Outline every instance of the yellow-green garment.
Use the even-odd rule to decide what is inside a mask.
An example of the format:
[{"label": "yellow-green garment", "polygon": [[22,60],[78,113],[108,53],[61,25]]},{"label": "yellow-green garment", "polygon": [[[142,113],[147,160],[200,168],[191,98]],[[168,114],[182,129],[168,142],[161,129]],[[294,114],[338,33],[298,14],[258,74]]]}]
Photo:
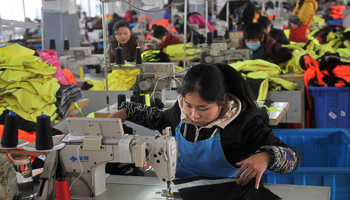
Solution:
[{"label": "yellow-green garment", "polygon": [[[126,69],[122,70],[114,70],[110,73],[108,75],[108,90],[113,91],[113,90],[117,91],[121,91],[132,90],[134,85],[136,81],[137,75],[142,71],[139,69],[128,69],[125,67]],[[94,86],[90,88],[88,89],[90,90],[97,91],[102,90],[106,90],[106,81],[87,80],[88,85],[89,84]],[[181,70],[184,68],[177,66],[175,66],[176,70]]]},{"label": "yellow-green garment", "polygon": [[[184,56],[184,44],[176,44],[174,45],[169,45],[165,48],[162,50],[166,53],[171,57],[180,57]],[[186,55],[189,56],[194,55],[201,52],[201,49],[197,48],[199,49],[186,49]],[[186,47],[191,47],[194,45],[190,42],[186,44]]]},{"label": "yellow-green garment", "polygon": [[281,68],[277,65],[261,59],[254,60],[248,60],[240,62],[232,63],[229,65],[241,72],[244,78],[259,79],[264,79],[260,86],[259,90],[259,94],[257,98],[258,101],[267,99],[266,98],[269,87],[277,86],[272,89],[273,90],[278,90],[282,89],[277,85],[281,85],[285,88],[289,90],[295,90],[297,84],[285,80],[278,77],[281,72]]},{"label": "yellow-green garment", "polygon": [[52,78],[52,75],[56,73],[56,68],[47,63],[42,61],[39,57],[33,55],[34,51],[17,44],[10,44],[0,49],[0,69],[4,70],[0,72],[0,88],[5,88],[0,93],[0,115],[5,110],[11,110],[15,112],[23,118],[30,121],[36,122],[36,117],[43,113],[51,117],[52,120],[58,116],[56,112],[57,108],[54,104],[56,101],[56,93],[60,87],[56,78]]}]

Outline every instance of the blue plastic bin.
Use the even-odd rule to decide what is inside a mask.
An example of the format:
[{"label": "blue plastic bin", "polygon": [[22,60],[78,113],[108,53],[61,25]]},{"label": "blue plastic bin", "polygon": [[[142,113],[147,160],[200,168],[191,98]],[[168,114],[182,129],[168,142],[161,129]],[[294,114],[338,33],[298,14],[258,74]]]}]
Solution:
[{"label": "blue plastic bin", "polygon": [[302,162],[300,167],[293,173],[284,175],[279,174],[267,170],[263,176],[262,180],[266,183],[283,184],[308,185],[319,186],[327,186],[331,187],[331,200],[350,200],[350,130],[346,129],[277,129],[272,131],[274,131],[275,135],[288,144],[296,148],[302,155]]},{"label": "blue plastic bin", "polygon": [[350,129],[350,87],[313,87],[309,86],[309,93],[313,98],[315,114],[315,124],[316,128],[346,128]]},{"label": "blue plastic bin", "polygon": [[328,21],[328,25],[332,24],[343,25],[343,19],[336,19],[334,20],[330,20]]}]

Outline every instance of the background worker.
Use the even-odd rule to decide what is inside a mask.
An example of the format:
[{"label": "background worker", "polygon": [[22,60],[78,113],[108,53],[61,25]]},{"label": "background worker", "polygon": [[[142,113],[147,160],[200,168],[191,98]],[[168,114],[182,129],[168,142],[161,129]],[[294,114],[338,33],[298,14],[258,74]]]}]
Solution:
[{"label": "background worker", "polygon": [[292,55],[291,51],[287,48],[278,43],[272,38],[269,35],[265,34],[263,28],[257,23],[250,23],[246,25],[246,26],[243,32],[243,39],[241,39],[240,43],[237,49],[244,49],[248,48],[252,50],[253,54],[252,58],[253,60],[258,59],[262,59],[274,63],[278,65],[291,59]]},{"label": "background worker", "polygon": [[305,42],[305,44],[308,40],[307,36],[310,32],[310,25],[311,27],[313,17],[318,8],[318,4],[316,0],[298,0],[291,16],[289,19],[290,27],[290,32],[289,39],[290,41],[299,42]]},{"label": "background worker", "polygon": [[[152,36],[159,40],[159,48],[165,48],[169,45],[178,44],[183,44],[183,41],[181,40],[177,37],[168,32],[168,31],[164,26],[158,25],[153,25],[152,28]],[[153,49],[154,45],[155,44],[150,43],[146,43],[145,45],[145,49],[148,50],[149,50]]]},{"label": "background worker", "polygon": [[283,45],[284,44],[290,44],[290,42],[285,34],[283,30],[274,28],[272,23],[266,16],[262,16],[258,19],[257,23],[261,25],[264,30],[264,32],[265,34],[271,36],[274,40],[275,38],[276,42]]},{"label": "background worker", "polygon": [[132,61],[135,59],[136,55],[136,47],[140,46],[142,53],[144,50],[144,45],[141,41],[131,30],[128,22],[124,20],[120,20],[115,23],[114,30],[114,34],[115,35],[111,36],[110,43],[108,47],[108,54],[110,59],[110,63],[116,62],[115,61],[115,50],[118,46],[122,47],[124,54],[124,59],[128,61]]}]

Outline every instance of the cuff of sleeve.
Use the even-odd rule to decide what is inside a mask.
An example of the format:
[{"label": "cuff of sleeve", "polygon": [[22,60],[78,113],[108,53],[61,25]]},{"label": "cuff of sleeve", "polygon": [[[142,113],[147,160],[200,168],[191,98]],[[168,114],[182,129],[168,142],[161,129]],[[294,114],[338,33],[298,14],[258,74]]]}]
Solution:
[{"label": "cuff of sleeve", "polygon": [[268,166],[268,170],[269,168],[270,170],[273,165],[275,160],[275,154],[279,152],[276,152],[274,148],[271,146],[263,146],[259,148],[260,149],[256,151],[256,153],[267,152],[270,154],[271,160]]}]

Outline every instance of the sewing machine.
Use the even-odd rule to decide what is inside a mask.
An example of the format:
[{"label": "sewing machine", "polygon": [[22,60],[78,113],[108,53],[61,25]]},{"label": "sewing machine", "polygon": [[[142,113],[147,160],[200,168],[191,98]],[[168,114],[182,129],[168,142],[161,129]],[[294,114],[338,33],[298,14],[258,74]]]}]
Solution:
[{"label": "sewing machine", "polygon": [[249,60],[252,58],[252,54],[251,50],[247,49],[230,49],[227,47],[227,43],[213,43],[209,46],[208,44],[203,44],[201,45],[201,49],[203,50],[201,54],[201,59],[203,63],[215,63],[228,61],[241,60]]},{"label": "sewing machine", "polygon": [[175,63],[150,63],[148,64],[143,64],[141,67],[142,73],[139,74],[133,89],[134,93],[146,93],[150,94],[151,99],[157,98],[161,100],[164,105],[166,105],[166,88],[171,88],[172,81],[176,81],[180,84],[181,82],[176,78],[175,73]]},{"label": "sewing machine", "polygon": [[61,56],[59,59],[59,63],[60,62],[62,67],[68,69],[72,72],[74,76],[79,77],[80,75],[80,67],[84,67],[86,65],[98,65],[103,66],[104,62],[104,54],[91,54],[91,51],[90,47],[71,47],[69,51],[70,55],[65,56]]},{"label": "sewing machine", "polygon": [[134,65],[134,67],[123,67],[123,65],[115,65],[115,63],[112,63],[110,69],[114,70],[133,69],[141,69],[141,73],[137,77],[136,82],[133,89],[133,94],[139,94],[143,93],[150,94],[151,99],[157,98],[161,100],[164,105],[166,105],[166,88],[172,88],[172,85],[181,84],[180,80],[185,74],[181,72],[187,71],[187,69],[181,71],[175,72],[175,63],[164,63],[153,62],[149,63],[143,63],[141,64],[129,63],[130,65]]},{"label": "sewing machine", "polygon": [[163,129],[163,136],[142,136],[125,134],[120,118],[84,118],[76,117],[74,118],[67,118],[67,125],[70,133],[61,141],[66,143],[65,147],[60,151],[60,156],[62,163],[72,185],[70,192],[72,196],[76,195],[81,196],[97,196],[106,190],[105,164],[108,162],[131,163],[135,163],[135,167],[143,167],[153,169],[160,180],[167,183],[167,193],[170,193],[170,183],[175,177],[177,153],[177,145],[173,136],[171,138],[171,128]]}]

